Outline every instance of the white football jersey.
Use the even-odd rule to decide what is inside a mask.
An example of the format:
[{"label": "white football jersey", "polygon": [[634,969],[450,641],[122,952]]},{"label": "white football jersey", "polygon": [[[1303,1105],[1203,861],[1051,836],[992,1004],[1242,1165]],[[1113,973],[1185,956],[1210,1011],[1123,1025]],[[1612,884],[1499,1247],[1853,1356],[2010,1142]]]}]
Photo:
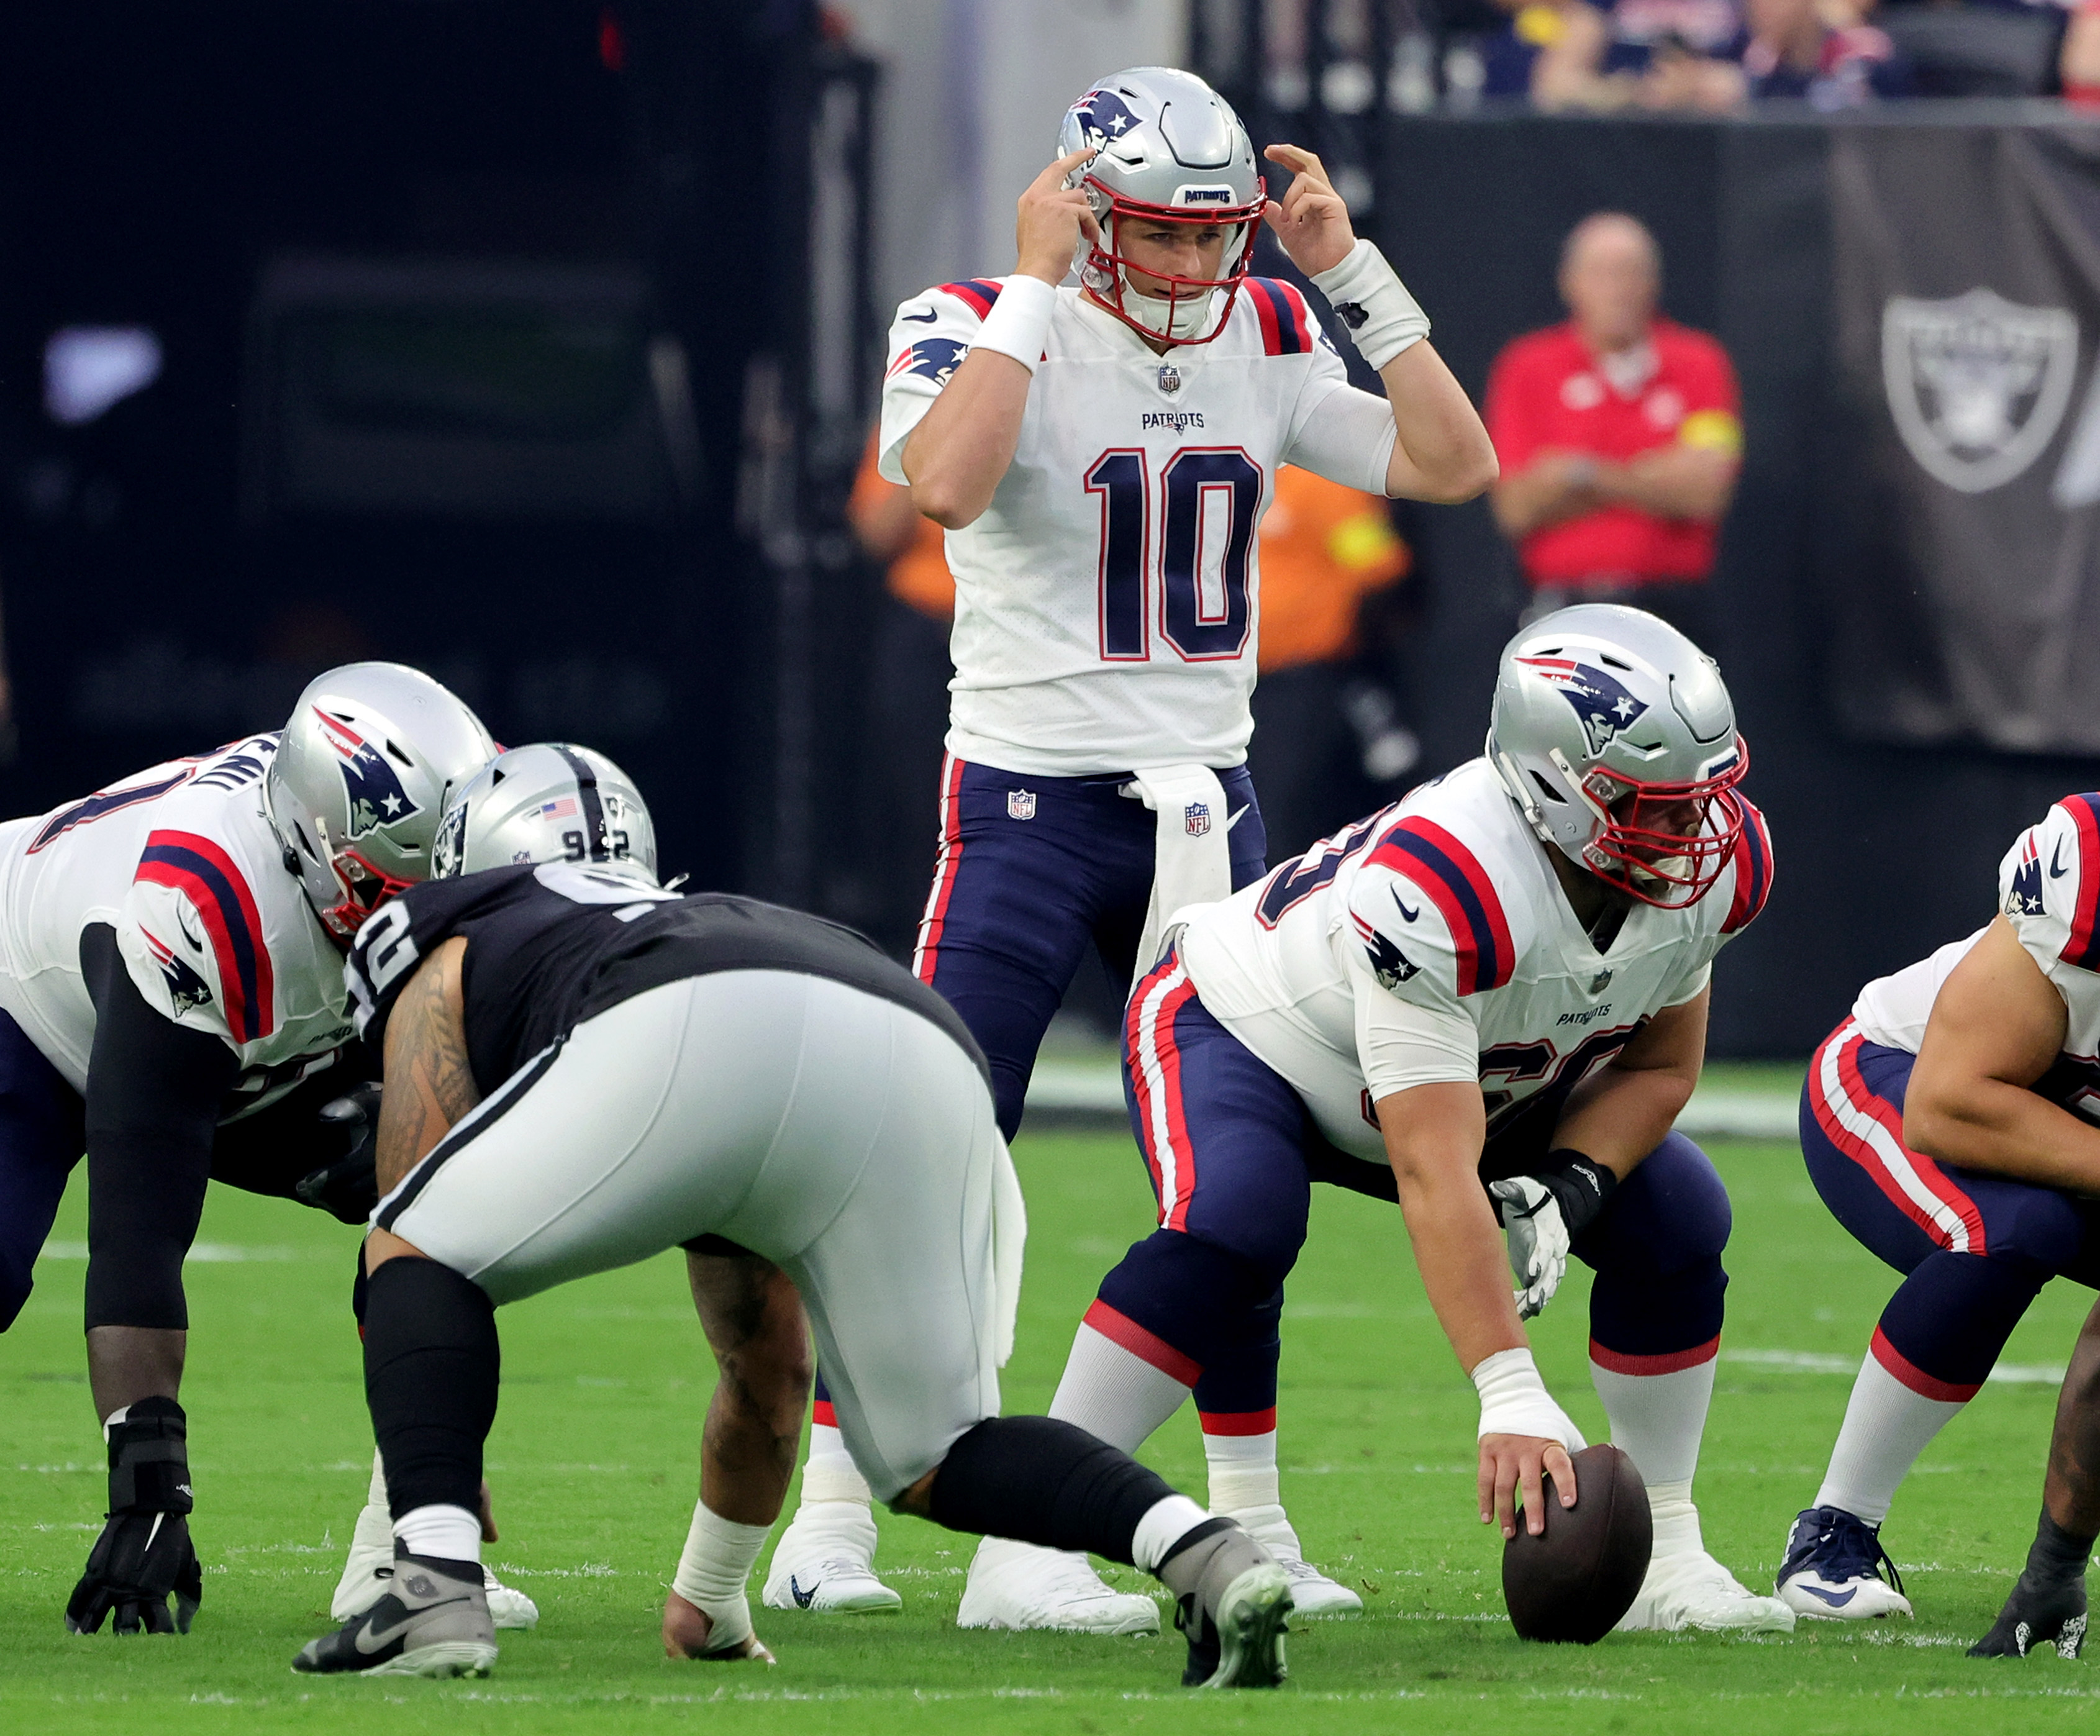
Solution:
[{"label": "white football jersey", "polygon": [[[1179,956],[1205,1007],[1299,1092],[1326,1138],[1339,1148],[1382,1165],[1387,1158],[1371,1104],[1395,1091],[1427,1083],[1478,1082],[1485,1095],[1490,1135],[1543,1093],[1564,1096],[1658,1011],[1693,998],[1708,982],[1712,958],[1762,909],[1773,877],[1770,839],[1761,815],[1746,802],[1742,839],[1717,883],[1698,903],[1674,910],[1635,903],[1608,949],[1600,954],[1575,916],[1542,845],[1485,759],[1471,761],[1283,866],[1226,901],[1189,910]],[[1405,1044],[1381,1047],[1379,1032],[1404,1026]]]},{"label": "white football jersey", "polygon": [[[1999,906],[2022,945],[2064,998],[2068,1019],[2062,1055],[2067,1062],[2100,1067],[2100,793],[2066,796],[2039,823],[2026,830],[2002,859],[1999,868]],[[1868,1042],[1917,1053],[1940,987],[1983,934],[1982,929],[1942,947],[1915,964],[1868,984],[1855,1002],[1852,1016]],[[2100,1121],[2100,1093],[2085,1093],[2071,1105]]]},{"label": "white football jersey", "polygon": [[355,1033],[346,1013],[342,957],[313,911],[262,809],[262,782],[279,740],[274,733],[249,738],[200,757],[166,762],[49,813],[0,826],[0,1004],[75,1089],[84,1091],[96,1018],[81,971],[80,936],[92,923],[110,924],[130,976],[148,1004],[179,1024],[222,1038],[242,1061],[240,1110],[258,1105]]},{"label": "white football jersey", "polygon": [[[1248,279],[1216,339],[1157,355],[1130,328],[1069,287],[1061,289],[1029,394],[1015,456],[984,514],[945,540],[956,590],[950,750],[961,759],[1041,776],[1082,776],[1194,762],[1223,769],[1244,761],[1260,625],[1257,527],[1285,462],[1382,496],[1395,430],[1384,399],[1348,386],[1343,364],[1296,289],[1275,280]],[[1004,280],[977,280],[941,286],[902,304],[891,329],[880,438],[881,474],[901,484],[902,446],[966,355]]]}]

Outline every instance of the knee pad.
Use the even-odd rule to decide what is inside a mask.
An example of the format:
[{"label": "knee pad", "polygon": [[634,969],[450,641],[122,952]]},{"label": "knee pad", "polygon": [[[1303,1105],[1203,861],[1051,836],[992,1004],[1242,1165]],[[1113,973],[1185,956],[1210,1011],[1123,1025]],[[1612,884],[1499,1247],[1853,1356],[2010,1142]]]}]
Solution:
[{"label": "knee pad", "polygon": [[1673,1131],[1616,1191],[1604,1214],[1574,1245],[1574,1253],[1601,1273],[1612,1267],[1645,1267],[1657,1273],[1687,1271],[1719,1260],[1732,1230],[1732,1212],[1724,1184],[1707,1155],[1688,1138]]},{"label": "knee pad", "polygon": [[1135,1245],[1103,1281],[1098,1293],[1101,1301],[1195,1362],[1206,1366],[1260,1334],[1259,1312],[1277,1292],[1281,1279],[1245,1257],[1177,1231],[1161,1230]]}]

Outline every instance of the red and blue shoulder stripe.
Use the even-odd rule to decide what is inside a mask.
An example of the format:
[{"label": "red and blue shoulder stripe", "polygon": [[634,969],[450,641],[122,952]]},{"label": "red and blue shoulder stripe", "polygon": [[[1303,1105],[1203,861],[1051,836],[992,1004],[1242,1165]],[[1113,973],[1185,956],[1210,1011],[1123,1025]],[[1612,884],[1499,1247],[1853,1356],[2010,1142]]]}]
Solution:
[{"label": "red and blue shoulder stripe", "polygon": [[1244,286],[1260,324],[1265,354],[1271,356],[1310,353],[1315,341],[1317,327],[1302,294],[1294,286],[1281,280],[1250,276]]},{"label": "red and blue shoulder stripe", "polygon": [[1743,813],[1743,826],[1732,857],[1735,876],[1731,905],[1721,931],[1725,935],[1732,935],[1755,919],[1767,902],[1773,877],[1774,862],[1768,827],[1759,809],[1745,800],[1737,797]]},{"label": "red and blue shoulder stripe", "polygon": [[2063,961],[2088,970],[2100,970],[2100,923],[2095,920],[2100,911],[2100,794],[2088,793],[2070,795],[2056,804],[2075,824],[2079,855],[2076,899],[2067,940],[2059,956]]},{"label": "red and blue shoulder stripe", "polygon": [[242,873],[222,846],[199,835],[174,831],[151,832],[134,879],[170,888],[187,897],[204,926],[218,962],[222,1003],[234,1041],[243,1044],[266,1038],[274,1029],[274,978],[258,908]]},{"label": "red and blue shoulder stripe", "polygon": [[969,280],[945,284],[940,286],[941,291],[960,299],[971,307],[981,320],[988,315],[1000,293],[1001,286],[997,281],[988,280]]},{"label": "red and blue shoulder stripe", "polygon": [[1456,946],[1458,968],[1457,993],[1462,997],[1502,987],[1513,978],[1515,958],[1512,937],[1499,897],[1479,860],[1457,837],[1432,821],[1418,815],[1404,818],[1381,839],[1366,860],[1401,874],[1423,890],[1445,919]]}]

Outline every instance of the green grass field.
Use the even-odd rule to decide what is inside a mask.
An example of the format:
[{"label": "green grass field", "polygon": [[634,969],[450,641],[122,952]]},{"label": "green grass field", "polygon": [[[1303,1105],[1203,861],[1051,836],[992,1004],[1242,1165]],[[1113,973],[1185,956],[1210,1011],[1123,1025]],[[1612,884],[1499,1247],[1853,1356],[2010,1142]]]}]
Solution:
[{"label": "green grass field", "polygon": [[[2054,1390],[2044,1371],[2066,1356],[2085,1304],[2062,1284],[2046,1291],[2007,1354],[2027,1379],[1992,1385],[1932,1449],[1887,1527],[1921,1619],[1884,1628],[1807,1624],[1792,1640],[1617,1637],[1590,1650],[1529,1646],[1514,1638],[1500,1608],[1498,1540],[1471,1516],[1473,1399],[1428,1314],[1394,1209],[1322,1189],[1286,1324],[1283,1406],[1284,1493],[1313,1557],[1365,1589],[1368,1614],[1293,1635],[1290,1684],[1274,1695],[1191,1696],[1178,1688],[1179,1637],[1117,1641],[959,1632],[952,1623],[971,1543],[913,1520],[884,1519],[881,1566],[908,1597],[901,1618],[818,1619],[758,1612],[780,1667],[675,1665],[660,1655],[656,1620],[696,1487],[698,1426],[712,1375],[674,1257],[581,1283],[504,1311],[504,1402],[489,1455],[503,1536],[489,1557],[540,1602],[540,1629],[506,1639],[495,1674],[484,1682],[311,1681],[288,1669],[297,1646],[326,1627],[325,1607],[367,1478],[371,1446],[346,1296],[355,1233],[301,1209],[215,1190],[189,1279],[194,1330],[187,1390],[206,1600],[185,1640],[68,1637],[60,1612],[98,1525],[104,1482],[79,1343],[82,1199],[75,1187],[25,1315],[0,1346],[6,1402],[0,1725],[16,1732],[363,1729],[639,1731],[687,1725],[765,1732],[1044,1731],[1385,1729],[1718,1730],[1949,1729],[2001,1715],[2032,1729],[2093,1720],[2100,1672],[2054,1659],[1980,1663],[1961,1654],[1994,1615],[2030,1538]],[[1871,1324],[1892,1282],[1824,1214],[1789,1147],[1716,1145],[1737,1209],[1724,1359],[1698,1487],[1710,1545],[1746,1580],[1769,1583],[1788,1521],[1813,1493]],[[1098,1276],[1148,1225],[1141,1172],[1125,1139],[1058,1133],[1023,1138],[1016,1152],[1034,1218],[1020,1343],[1006,1388],[1009,1410],[1041,1409]],[[1605,1432],[1585,1370],[1586,1274],[1575,1274],[1534,1335],[1550,1383],[1593,1439]],[[1202,1495],[1201,1443],[1185,1412],[1148,1450],[1163,1473]]]}]

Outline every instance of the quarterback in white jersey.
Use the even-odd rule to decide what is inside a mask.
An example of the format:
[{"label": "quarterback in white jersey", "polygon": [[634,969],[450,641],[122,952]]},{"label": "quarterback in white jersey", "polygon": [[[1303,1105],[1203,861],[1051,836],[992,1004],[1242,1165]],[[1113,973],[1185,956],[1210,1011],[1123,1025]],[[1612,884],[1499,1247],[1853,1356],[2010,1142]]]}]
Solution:
[{"label": "quarterback in white jersey", "polygon": [[[1878,1535],[1900,1484],[1930,1439],[1975,1395],[2039,1289],[2054,1276],[2098,1289],[2100,1283],[2100,794],[2068,795],[2013,844],[1999,867],[1996,916],[1986,927],[1863,989],[1850,1015],[1819,1050],[1803,1089],[1802,1152],[1819,1193],[1848,1232],[1904,1277],[1879,1317],[1821,1487],[1793,1523],[1779,1576],[1780,1594],[1803,1615],[1843,1620],[1911,1611]],[[2084,1570],[2096,1527],[2054,1471],[2029,1570],[1979,1654],[2004,1655],[2052,1641],[2073,1656],[2085,1632]]]},{"label": "quarterback in white jersey", "polygon": [[29,1291],[31,1268],[83,1148],[90,1166],[86,1320],[90,1389],[108,1448],[109,1518],[66,1610],[75,1631],[186,1630],[202,1587],[185,1519],[192,1507],[179,1386],[188,1337],[181,1269],[213,1176],[360,1217],[373,1197],[363,1109],[323,1116],[323,1106],[368,1076],[337,1063],[353,1031],[344,1007],[342,948],[370,908],[421,875],[446,793],[493,754],[493,744],[470,710],[429,678],[392,664],[359,664],[329,672],[307,689],[286,731],[253,736],[199,758],[168,762],[45,815],[0,826],[0,1327],[11,1322]]},{"label": "quarterback in white jersey", "polygon": [[[1273,201],[1247,131],[1219,95],[1188,73],[1142,67],[1099,80],[1066,113],[1054,161],[1020,199],[1013,273],[940,285],[902,304],[892,328],[879,440],[881,472],[943,527],[956,591],[951,719],[941,795],[941,848],[914,966],[957,1010],[989,1059],[1002,1131],[1015,1134],[1041,1038],[1090,947],[1119,987],[1151,952],[1165,910],[1246,885],[1268,866],[1260,809],[1245,762],[1261,619],[1257,530],[1285,463],[1376,494],[1454,502],[1480,493],[1498,474],[1492,445],[1471,403],[1427,339],[1429,321],[1373,245],[1357,237],[1317,156],[1286,144],[1266,151],[1290,184]],[[1272,1334],[1198,1395],[1210,1452],[1246,1499],[1211,1502],[1246,1520],[1294,1572],[1301,1614],[1360,1609],[1357,1595],[1308,1568],[1277,1500],[1273,1425],[1275,1344]],[[895,1606],[866,1571],[874,1533],[820,1393],[805,1505],[777,1554],[768,1601],[825,1608]],[[960,1615],[964,1624],[1140,1631],[1158,1623],[1149,1599],[1112,1593],[1080,1562],[994,1544],[979,1553]],[[1385,395],[1356,389],[1305,296],[1288,283],[1250,275],[1255,233],[1264,224],[1330,304]]]},{"label": "quarterback in white jersey", "polygon": [[[1299,1256],[1315,1180],[1397,1200],[1436,1314],[1480,1394],[1480,1513],[1513,1536],[1512,1491],[1520,1486],[1536,1532],[1542,1466],[1564,1488],[1578,1434],[1540,1381],[1520,1323],[1551,1300],[1571,1254],[1592,1267],[1590,1370],[1613,1433],[1646,1480],[1655,1519],[1655,1557],[1622,1628],[1787,1630],[1793,1617],[1777,1599],[1753,1596],[1705,1550],[1690,1492],[1722,1329],[1729,1203],[1710,1161],[1673,1126],[1702,1064],[1712,958],[1761,910],[1771,883],[1771,843],[1760,814],[1736,791],[1747,758],[1715,666],[1672,628],[1638,610],[1590,605],[1544,617],[1503,652],[1486,753],[1232,898],[1181,914],[1164,956],[1135,991],[1126,1021],[1125,1068],[1132,1122],[1155,1181],[1160,1227],[1107,1276],[1081,1327],[1051,1412],[1131,1448],[1176,1411],[1216,1355],[1249,1329]],[[1498,1204],[1520,1288],[1511,1296],[1489,1196]]]}]

